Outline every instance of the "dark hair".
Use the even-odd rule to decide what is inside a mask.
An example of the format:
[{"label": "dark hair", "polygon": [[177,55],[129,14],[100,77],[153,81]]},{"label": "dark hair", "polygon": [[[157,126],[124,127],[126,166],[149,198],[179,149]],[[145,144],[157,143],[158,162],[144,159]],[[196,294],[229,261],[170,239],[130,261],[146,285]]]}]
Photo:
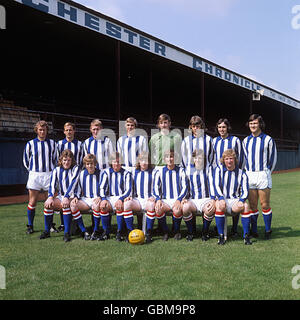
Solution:
[{"label": "dark hair", "polygon": [[218,134],[218,124],[219,126],[222,122],[223,123],[227,126],[227,130],[228,134],[232,129],[229,121],[227,118],[221,118],[217,121],[215,129]]},{"label": "dark hair", "polygon": [[250,122],[257,119],[259,122],[260,129],[263,131],[265,130],[265,123],[261,115],[257,114],[254,114],[250,115],[250,116],[247,123],[246,124],[246,125],[249,129],[249,122]]}]

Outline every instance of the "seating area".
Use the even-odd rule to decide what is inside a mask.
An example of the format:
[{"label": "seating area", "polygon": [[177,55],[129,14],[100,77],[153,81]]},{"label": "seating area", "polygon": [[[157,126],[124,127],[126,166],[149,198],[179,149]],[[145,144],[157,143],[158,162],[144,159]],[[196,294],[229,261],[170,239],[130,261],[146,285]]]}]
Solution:
[{"label": "seating area", "polygon": [[[0,103],[0,131],[9,132],[32,132],[34,127],[35,123],[41,119],[40,114],[30,111],[26,107],[15,106],[12,101],[2,100]],[[52,132],[53,128],[52,122],[48,122],[49,126],[49,132]]]}]

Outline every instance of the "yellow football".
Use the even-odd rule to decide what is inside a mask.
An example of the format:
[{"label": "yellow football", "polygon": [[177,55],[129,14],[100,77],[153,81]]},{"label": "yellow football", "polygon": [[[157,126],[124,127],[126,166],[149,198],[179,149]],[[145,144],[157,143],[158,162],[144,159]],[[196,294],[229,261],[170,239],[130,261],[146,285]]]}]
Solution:
[{"label": "yellow football", "polygon": [[131,231],[128,236],[128,239],[131,244],[143,244],[145,240],[145,237],[143,231],[139,229],[135,229]]}]

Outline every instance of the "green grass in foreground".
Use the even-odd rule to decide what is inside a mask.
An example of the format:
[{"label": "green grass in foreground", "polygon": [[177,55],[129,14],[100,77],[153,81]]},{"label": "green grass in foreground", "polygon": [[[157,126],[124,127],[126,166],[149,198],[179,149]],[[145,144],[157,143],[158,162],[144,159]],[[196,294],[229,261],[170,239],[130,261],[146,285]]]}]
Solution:
[{"label": "green grass in foreground", "polygon": [[[50,239],[39,240],[38,237],[43,228],[42,202],[38,204],[35,221],[35,234],[25,235],[27,219],[26,214],[26,204],[4,206],[0,206],[0,264],[6,268],[6,289],[0,291],[0,299],[35,299],[39,300],[50,299],[104,299],[130,300],[151,299],[173,299],[177,300],[194,299],[300,299],[300,290],[292,289],[292,280],[295,275],[291,271],[294,265],[300,264],[300,222],[299,215],[300,199],[299,195],[300,183],[300,172],[273,175],[273,188],[271,196],[271,203],[273,211],[272,240],[266,242],[263,238],[264,230],[263,217],[259,216],[259,228],[260,238],[250,246],[244,246],[242,239],[230,240],[223,246],[218,246],[216,237],[203,244],[199,236],[190,243],[183,238],[180,242],[172,239],[164,243],[159,235],[151,245],[134,246],[124,242],[118,243],[114,238],[104,242],[85,241],[75,236],[69,244],[62,241],[63,233],[52,234]],[[83,216],[87,227],[91,224],[90,216]],[[202,227],[202,220],[197,216],[197,230]],[[53,220],[59,224],[59,216],[55,215]],[[183,221],[181,230],[185,231],[185,225]],[[231,226],[231,219],[228,219],[229,230]],[[239,223],[239,234],[243,231]],[[171,227],[171,218],[168,219]]]}]

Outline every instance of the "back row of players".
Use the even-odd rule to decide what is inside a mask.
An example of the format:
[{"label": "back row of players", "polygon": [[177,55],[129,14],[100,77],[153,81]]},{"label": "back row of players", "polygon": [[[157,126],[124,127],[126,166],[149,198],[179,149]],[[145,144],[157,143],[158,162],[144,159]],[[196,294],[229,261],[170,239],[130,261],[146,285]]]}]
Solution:
[{"label": "back row of players", "polygon": [[[53,223],[53,212],[61,210],[61,224],[60,229],[64,231],[64,241],[70,241],[70,227],[72,219],[76,221],[86,240],[105,240],[110,238],[111,228],[111,213],[116,212],[117,226],[116,240],[122,241],[125,229],[129,233],[133,228],[133,213],[144,211],[146,215],[146,242],[151,242],[151,232],[156,217],[163,234],[163,239],[168,241],[169,231],[166,221],[166,213],[172,211],[174,239],[181,239],[180,226],[183,218],[188,229],[187,240],[193,241],[193,218],[197,212],[203,215],[202,240],[206,241],[209,237],[209,226],[214,217],[219,236],[218,244],[225,244],[224,232],[225,214],[233,215],[232,233],[236,235],[240,213],[243,230],[244,244],[251,244],[250,235],[257,237],[258,200],[260,200],[265,226],[265,238],[270,239],[271,231],[272,211],[270,207],[271,174],[276,164],[277,154],[275,142],[270,136],[264,133],[265,124],[261,116],[257,114],[250,115],[247,124],[251,133],[241,142],[238,137],[230,134],[231,128],[228,119],[220,119],[215,126],[220,136],[213,139],[205,133],[205,125],[200,116],[192,116],[189,125],[191,134],[182,140],[180,135],[171,130],[171,118],[163,113],[158,117],[157,124],[160,131],[151,137],[148,145],[146,138],[141,135],[136,135],[137,121],[130,116],[125,122],[127,134],[118,139],[116,151],[108,136],[101,135],[102,124],[99,119],[93,120],[90,125],[91,136],[82,143],[75,139],[75,125],[69,122],[64,125],[65,139],[57,142],[47,138],[48,130],[47,122],[39,121],[35,126],[36,138],[27,142],[23,157],[23,164],[29,172],[27,186],[29,193],[27,234],[33,233],[33,225],[38,195],[41,190],[48,191],[48,197],[44,205],[45,230],[39,238],[44,239],[50,237],[50,230]],[[93,231],[91,235],[87,232],[80,212],[93,211]],[[101,235],[99,231],[100,219],[104,230]],[[177,164],[180,155],[180,165]]]}]

